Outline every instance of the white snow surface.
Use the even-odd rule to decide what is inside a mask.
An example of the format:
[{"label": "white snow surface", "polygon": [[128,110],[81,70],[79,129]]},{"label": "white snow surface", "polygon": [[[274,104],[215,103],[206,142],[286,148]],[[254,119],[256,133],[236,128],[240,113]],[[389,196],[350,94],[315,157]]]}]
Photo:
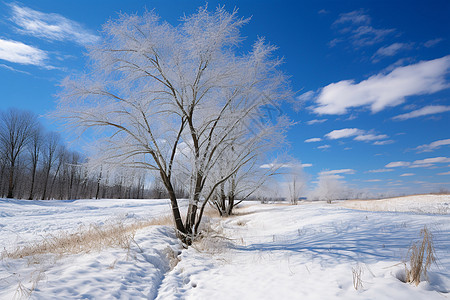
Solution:
[{"label": "white snow surface", "polygon": [[[50,255],[40,262],[31,258],[15,259],[3,258],[0,262],[0,299],[28,298],[33,299],[291,299],[443,299],[450,298],[450,214],[425,214],[432,201],[411,197],[409,202],[427,209],[400,212],[406,204],[401,201],[391,205],[391,211],[365,211],[346,208],[340,203],[330,205],[323,202],[303,203],[298,205],[245,203],[234,217],[210,220],[210,225],[218,232],[186,249],[182,248],[175,236],[173,229],[167,226],[156,225],[139,230],[135,237],[136,244],[129,249],[113,248],[95,252],[57,257]],[[29,201],[0,199],[0,249],[13,249],[17,245],[24,245],[63,230],[68,231],[75,230],[80,226],[115,219],[131,222],[170,213],[168,200],[86,200],[64,201]],[[419,239],[419,232],[426,225],[433,234],[438,263],[428,272],[428,281],[423,281],[417,286],[404,283],[400,280],[404,274],[404,260],[412,242]],[[353,284],[353,270],[361,274],[362,287],[356,290]],[[178,254],[179,262],[172,270],[169,266],[169,253]],[[449,197],[439,203],[450,203]]]}]

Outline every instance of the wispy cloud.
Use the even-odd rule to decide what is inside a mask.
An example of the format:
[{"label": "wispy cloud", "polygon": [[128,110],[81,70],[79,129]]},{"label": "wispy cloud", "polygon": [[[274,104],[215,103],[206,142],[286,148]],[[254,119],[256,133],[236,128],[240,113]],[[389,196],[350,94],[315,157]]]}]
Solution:
[{"label": "wispy cloud", "polygon": [[333,47],[342,42],[348,41],[354,46],[358,48],[360,47],[373,45],[384,40],[384,38],[395,31],[394,29],[382,29],[374,28],[371,24],[371,17],[363,10],[356,10],[351,12],[340,14],[338,19],[334,22],[332,26],[339,29],[338,30],[341,36],[330,41],[329,46]]},{"label": "wispy cloud", "polygon": [[415,174],[413,173],[403,173],[405,174],[401,174],[400,177],[404,177],[415,176]]},{"label": "wispy cloud", "polygon": [[392,119],[397,120],[405,120],[413,118],[415,118],[428,115],[442,113],[450,111],[450,106],[438,105],[429,105],[417,110],[415,110],[411,112],[399,115],[392,118]]},{"label": "wispy cloud", "polygon": [[432,143],[419,146],[416,148],[414,149],[416,150],[420,153],[421,152],[431,152],[435,150],[440,148],[441,146],[450,145],[450,139],[442,139],[444,140],[439,140],[432,142]]},{"label": "wispy cloud", "polygon": [[395,142],[394,140],[384,140],[382,141],[376,141],[372,144],[375,145],[377,145],[378,146],[391,144]]},{"label": "wispy cloud", "polygon": [[411,44],[403,43],[394,43],[388,46],[379,48],[376,52],[372,57],[373,62],[378,62],[381,58],[394,56],[399,52],[403,50],[406,50],[411,48]]},{"label": "wispy cloud", "polygon": [[300,168],[312,167],[313,165],[314,164],[306,163],[299,164],[287,163],[267,163],[269,164],[264,164],[260,166],[260,168],[265,169],[270,169],[275,168],[273,169],[288,168],[297,168],[302,167]]},{"label": "wispy cloud", "polygon": [[9,40],[0,39],[0,59],[14,63],[26,65],[45,66],[45,62],[48,58],[48,54],[44,51],[29,45],[27,45],[21,42]]},{"label": "wispy cloud", "polygon": [[331,147],[330,145],[323,145],[316,148],[319,149],[323,149],[321,150],[326,149],[327,149]]},{"label": "wispy cloud", "polygon": [[426,48],[430,48],[433,47],[442,41],[444,40],[441,38],[435,38],[437,39],[428,40],[428,41],[424,43],[424,45]]},{"label": "wispy cloud", "polygon": [[298,96],[297,99],[301,101],[306,101],[310,100],[314,98],[315,92],[313,91],[310,91],[306,92]]},{"label": "wispy cloud", "polygon": [[450,171],[446,172],[436,174],[438,175],[450,175]]},{"label": "wispy cloud", "polygon": [[361,130],[356,128],[343,128],[345,129],[334,130],[330,132],[325,135],[328,139],[338,139],[350,137],[364,133],[365,132]]},{"label": "wispy cloud", "polygon": [[384,134],[380,135],[368,134],[363,134],[355,137],[354,140],[361,141],[369,141],[380,140],[388,138],[388,136]]},{"label": "wispy cloud", "polygon": [[44,13],[24,6],[20,6],[17,4],[8,4],[11,9],[11,21],[15,23],[19,32],[29,35],[47,40],[68,41],[74,42],[83,45],[93,43],[98,40],[98,36],[83,27],[82,25],[63,16],[55,13]]},{"label": "wispy cloud", "polygon": [[412,168],[431,167],[439,163],[448,163],[450,162],[450,158],[446,157],[436,157],[432,158],[428,158],[421,160],[417,160],[413,162],[400,161],[392,162],[386,165],[385,168],[386,168],[407,167]]},{"label": "wispy cloud", "polygon": [[31,75],[31,73],[24,71],[16,69],[10,66],[4,64],[0,64],[0,67],[6,69],[10,70],[11,71],[24,74]]},{"label": "wispy cloud", "polygon": [[334,21],[333,25],[344,24],[342,23],[362,24],[368,24],[371,22],[371,18],[364,12],[366,11],[359,9],[361,10],[356,10],[351,12],[345,13],[340,14],[338,19]]},{"label": "wispy cloud", "polygon": [[356,171],[353,169],[340,169],[336,170],[333,170],[323,171],[319,173],[319,176],[335,175],[338,174],[354,174]]},{"label": "wispy cloud", "polygon": [[320,138],[311,138],[304,141],[304,142],[308,143],[315,142],[319,142],[323,140]]},{"label": "wispy cloud", "polygon": [[353,80],[345,80],[330,84],[321,89],[316,101],[317,106],[313,109],[315,113],[322,114],[338,115],[347,113],[349,108],[370,106],[371,111],[374,113],[378,112],[388,107],[396,106],[405,102],[405,97],[417,95],[430,94],[449,88],[450,85],[446,77],[450,69],[450,56],[446,56],[441,58],[429,61],[424,61],[407,66],[399,67],[387,74],[378,74],[358,83]]},{"label": "wispy cloud", "polygon": [[395,170],[392,169],[376,169],[367,171],[369,173],[378,173],[391,172]]},{"label": "wispy cloud", "polygon": [[401,161],[397,161],[395,162],[391,162],[386,165],[385,164],[385,168],[389,168],[404,167],[410,166],[412,164],[409,162]]},{"label": "wispy cloud", "polygon": [[327,121],[327,119],[314,119],[306,122],[307,125],[311,125],[323,123]]},{"label": "wispy cloud", "polygon": [[325,137],[332,140],[345,138],[354,137],[353,139],[357,141],[361,141],[368,142],[375,141],[374,144],[378,143],[386,142],[385,145],[388,141],[381,141],[388,138],[388,136],[384,134],[377,135],[357,128],[343,128],[345,129],[334,130],[326,134]]}]

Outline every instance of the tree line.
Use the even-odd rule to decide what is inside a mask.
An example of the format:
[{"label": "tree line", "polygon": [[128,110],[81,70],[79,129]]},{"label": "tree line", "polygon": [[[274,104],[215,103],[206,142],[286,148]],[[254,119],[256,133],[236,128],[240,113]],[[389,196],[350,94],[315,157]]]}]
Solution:
[{"label": "tree line", "polygon": [[[127,199],[152,198],[167,198],[168,196],[161,184],[153,179],[153,184],[148,184],[148,175],[141,171],[123,168],[115,172],[105,171],[101,166],[92,168],[87,164],[88,158],[80,152],[69,150],[58,133],[46,131],[35,114],[31,112],[13,109],[0,112],[0,197],[33,200],[96,198],[123,198]],[[180,185],[176,192],[181,197],[188,197]]]}]

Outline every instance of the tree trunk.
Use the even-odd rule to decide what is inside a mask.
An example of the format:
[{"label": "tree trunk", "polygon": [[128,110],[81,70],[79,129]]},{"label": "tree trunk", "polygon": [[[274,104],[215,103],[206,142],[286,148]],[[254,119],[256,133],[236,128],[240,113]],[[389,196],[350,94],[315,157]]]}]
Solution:
[{"label": "tree trunk", "polygon": [[192,234],[195,233],[194,227],[196,223],[196,217],[200,195],[201,190],[202,176],[198,173],[196,177],[196,182],[194,192],[190,201],[186,218],[186,230],[188,234]]},{"label": "tree trunk", "polygon": [[14,170],[15,166],[14,163],[11,163],[11,166],[9,174],[9,180],[8,189],[7,198],[13,198],[14,182]]},{"label": "tree trunk", "polygon": [[29,200],[33,200],[34,196],[34,191],[35,179],[36,167],[37,167],[35,163],[33,163],[32,173],[31,177],[32,181],[31,182],[30,193],[28,198]]},{"label": "tree trunk", "polygon": [[164,184],[168,192],[170,201],[171,203],[172,212],[176,229],[177,233],[176,233],[178,238],[184,242],[189,245],[191,243],[190,239],[187,238],[187,233],[186,228],[183,224],[177,201],[175,192],[169,179],[161,170],[160,174]]}]

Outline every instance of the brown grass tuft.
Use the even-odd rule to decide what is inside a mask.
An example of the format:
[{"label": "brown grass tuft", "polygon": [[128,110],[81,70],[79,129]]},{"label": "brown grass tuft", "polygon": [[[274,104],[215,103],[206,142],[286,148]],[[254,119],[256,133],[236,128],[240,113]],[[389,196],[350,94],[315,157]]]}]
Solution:
[{"label": "brown grass tuft", "polygon": [[436,262],[436,258],[435,253],[433,242],[433,236],[426,226],[419,232],[422,238],[422,242],[418,241],[412,244],[408,251],[410,266],[409,270],[405,265],[406,271],[406,282],[411,283],[415,283],[416,287],[420,282],[422,273],[426,279],[427,277],[427,273],[432,264]]}]

